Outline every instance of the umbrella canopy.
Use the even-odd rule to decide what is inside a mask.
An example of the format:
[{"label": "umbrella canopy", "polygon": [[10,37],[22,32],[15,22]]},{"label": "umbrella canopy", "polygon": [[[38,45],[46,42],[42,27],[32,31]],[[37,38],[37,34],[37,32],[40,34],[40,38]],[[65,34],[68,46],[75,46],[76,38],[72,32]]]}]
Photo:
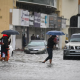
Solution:
[{"label": "umbrella canopy", "polygon": [[49,31],[45,34],[52,35],[66,35],[61,31]]},{"label": "umbrella canopy", "polygon": [[5,34],[12,35],[19,35],[19,32],[14,30],[5,30],[1,32],[1,34]]}]

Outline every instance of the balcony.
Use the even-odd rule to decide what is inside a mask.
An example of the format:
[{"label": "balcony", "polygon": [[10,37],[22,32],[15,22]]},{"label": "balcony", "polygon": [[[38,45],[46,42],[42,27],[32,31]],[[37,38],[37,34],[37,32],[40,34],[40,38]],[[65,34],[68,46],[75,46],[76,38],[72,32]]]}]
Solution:
[{"label": "balcony", "polygon": [[53,2],[56,0],[17,0],[20,1],[29,2],[36,3],[44,5],[53,6],[53,8],[55,3]]}]

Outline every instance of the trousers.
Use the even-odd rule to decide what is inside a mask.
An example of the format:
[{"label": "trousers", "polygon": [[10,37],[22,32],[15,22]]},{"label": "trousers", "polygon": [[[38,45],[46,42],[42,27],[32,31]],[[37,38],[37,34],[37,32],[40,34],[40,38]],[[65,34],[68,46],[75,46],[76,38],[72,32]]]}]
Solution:
[{"label": "trousers", "polygon": [[48,59],[52,59],[53,55],[52,50],[53,52],[53,48],[47,48],[48,56],[45,60],[46,62]]}]

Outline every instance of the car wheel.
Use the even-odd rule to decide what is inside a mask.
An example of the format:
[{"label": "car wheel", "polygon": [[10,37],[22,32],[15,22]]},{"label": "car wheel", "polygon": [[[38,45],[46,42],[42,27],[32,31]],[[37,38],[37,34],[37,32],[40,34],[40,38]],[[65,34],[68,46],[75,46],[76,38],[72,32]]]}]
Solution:
[{"label": "car wheel", "polygon": [[67,58],[68,57],[63,54],[63,60],[66,60]]},{"label": "car wheel", "polygon": [[67,59],[66,56],[63,56],[63,60],[66,60]]}]

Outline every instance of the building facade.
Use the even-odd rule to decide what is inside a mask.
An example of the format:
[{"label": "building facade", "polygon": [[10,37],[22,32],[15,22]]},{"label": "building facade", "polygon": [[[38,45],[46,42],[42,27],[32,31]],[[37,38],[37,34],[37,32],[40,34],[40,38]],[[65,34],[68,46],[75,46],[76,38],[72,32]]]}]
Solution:
[{"label": "building facade", "polygon": [[[0,0],[0,32],[2,32],[4,30],[10,29],[17,30],[20,34],[21,35],[17,35],[11,36],[12,40],[12,45],[14,49],[22,49],[22,35],[25,34],[26,36],[26,40],[27,44],[31,39],[30,38],[32,34],[39,35],[40,35],[40,38],[43,34],[45,36],[43,37],[47,40],[49,36],[45,34],[47,31],[52,30],[62,30],[67,32],[65,27],[64,29],[62,26],[62,22],[63,22],[63,26],[64,25],[66,24],[64,19],[65,18],[69,18],[65,15],[65,8],[62,7],[66,6],[62,4],[64,3],[65,5],[65,1],[63,0],[45,0],[47,1],[43,0]],[[61,36],[60,38],[60,48],[62,48],[62,44],[63,42]],[[2,36],[0,33],[0,37]],[[63,21],[61,20],[63,19],[64,20]],[[64,16],[64,18],[63,18],[62,17]],[[24,14],[26,15],[23,15]]]},{"label": "building facade", "polygon": [[[0,32],[1,32],[6,29],[9,29],[9,21],[10,23],[9,19],[10,21],[10,16],[8,15],[10,15],[9,11],[11,10],[9,9],[13,9],[13,1],[11,0],[0,0]],[[2,36],[0,33],[0,38]]]},{"label": "building facade", "polygon": [[67,35],[63,36],[62,36],[61,40],[62,38],[62,48],[63,48],[65,44],[65,40],[68,39],[68,30],[70,26],[70,19],[73,15],[77,15],[78,13],[78,1],[80,0],[58,0],[58,4],[57,11],[59,15],[60,16],[64,18],[66,18],[66,28],[61,30]]},{"label": "building facade", "polygon": [[[14,9],[13,10],[13,16],[12,25],[14,25],[15,29],[19,27],[18,31],[20,30],[21,35],[25,34],[24,33],[26,34],[27,42],[27,43],[31,40],[31,36],[33,33],[36,37],[38,34],[41,38],[42,35],[45,37],[43,38],[47,40],[49,36],[47,35],[46,34],[47,31],[50,30],[54,30],[55,28],[59,30],[60,28],[55,27],[57,26],[57,22],[56,24],[57,19],[56,19],[57,17],[56,13],[55,15],[55,11],[57,8],[57,4],[56,6],[57,0],[53,0],[49,1],[51,0],[44,1],[46,0],[41,1],[37,0],[19,0],[17,1],[16,2],[16,7],[18,8]],[[21,39],[22,36],[18,35],[21,37],[18,37],[17,35],[17,41],[18,41],[22,42]],[[20,46],[19,47],[20,48],[21,48],[19,43],[18,45],[18,42],[16,42],[16,47]],[[27,19],[28,20],[29,18],[29,21],[27,21],[22,19]],[[14,17],[16,14],[16,20]],[[56,22],[55,20],[54,22],[54,17],[56,20]],[[25,24],[25,21],[26,21],[27,24]],[[52,15],[51,17],[49,16]],[[26,15],[28,16],[25,16]],[[22,18],[21,17],[22,15]],[[21,21],[22,20],[22,23]]]}]

